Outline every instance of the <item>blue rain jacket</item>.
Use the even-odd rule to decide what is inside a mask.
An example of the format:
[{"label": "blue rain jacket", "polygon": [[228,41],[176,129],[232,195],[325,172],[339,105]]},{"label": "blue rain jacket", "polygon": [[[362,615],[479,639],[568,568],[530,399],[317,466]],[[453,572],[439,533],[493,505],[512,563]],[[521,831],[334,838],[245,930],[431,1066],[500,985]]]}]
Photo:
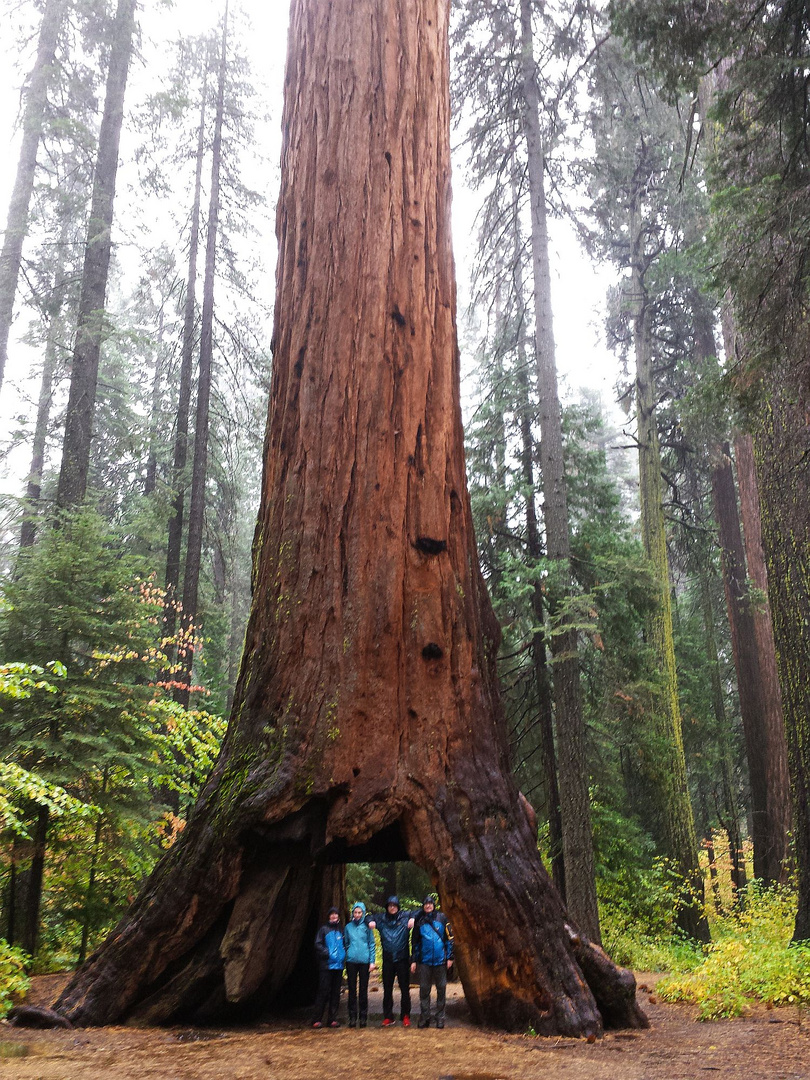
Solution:
[{"label": "blue rain jacket", "polygon": [[343,936],[343,931],[339,924],[333,928],[330,924],[324,924],[319,930],[315,940],[315,947],[319,960],[321,968],[327,968],[331,970],[343,970],[346,953]]},{"label": "blue rain jacket", "polygon": [[362,908],[363,916],[358,922],[352,919],[346,924],[344,932],[344,942],[346,950],[346,963],[371,964],[376,963],[376,946],[374,933],[366,923],[366,907],[361,901],[352,906],[352,913],[356,907]]},{"label": "blue rain jacket", "polygon": [[376,927],[379,933],[384,961],[391,961],[396,962],[408,957],[409,928],[407,923],[417,913],[400,910],[393,916],[389,915],[387,911],[374,916]]},{"label": "blue rain jacket", "polygon": [[453,941],[451,929],[446,917],[443,913],[434,911],[429,916],[423,909],[416,918],[412,933],[412,962],[433,966],[441,966],[453,957]]}]

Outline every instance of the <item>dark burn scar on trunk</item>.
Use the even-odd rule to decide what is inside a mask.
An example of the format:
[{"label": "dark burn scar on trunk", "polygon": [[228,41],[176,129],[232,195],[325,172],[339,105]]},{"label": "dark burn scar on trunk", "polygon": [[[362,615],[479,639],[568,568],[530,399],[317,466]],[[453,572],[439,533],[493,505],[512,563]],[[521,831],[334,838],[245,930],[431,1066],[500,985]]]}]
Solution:
[{"label": "dark burn scar on trunk", "polygon": [[444,654],[443,649],[436,643],[430,641],[422,650],[422,655],[425,660],[429,661],[441,659]]},{"label": "dark burn scar on trunk", "polygon": [[391,312],[391,316],[394,320],[400,327],[406,325],[406,319],[400,311],[397,305],[394,305],[393,309]]},{"label": "dark burn scar on trunk", "polygon": [[435,556],[443,552],[447,549],[447,541],[443,539],[438,539],[424,536],[420,536],[416,540],[413,546],[418,550],[427,555]]}]

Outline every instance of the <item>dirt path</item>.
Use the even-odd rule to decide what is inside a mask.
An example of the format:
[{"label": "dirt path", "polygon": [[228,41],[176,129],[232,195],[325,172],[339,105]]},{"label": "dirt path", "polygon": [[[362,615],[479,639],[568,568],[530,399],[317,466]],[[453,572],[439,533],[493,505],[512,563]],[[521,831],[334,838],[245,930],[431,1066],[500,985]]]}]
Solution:
[{"label": "dirt path", "polygon": [[[755,1009],[747,1018],[696,1024],[692,1007],[660,1004],[645,991],[640,994],[653,1026],[649,1032],[610,1033],[592,1045],[582,1040],[530,1038],[478,1029],[470,1023],[460,988],[452,986],[446,1030],[380,1029],[380,991],[371,996],[370,1028],[311,1031],[304,1017],[243,1029],[145,1029],[115,1028],[33,1032],[0,1025],[0,1080],[268,1080],[548,1080],[687,1080],[736,1077],[750,1080],[810,1080],[810,1016],[796,1009]],[[54,984],[41,981],[32,997],[44,1004],[53,994]]]}]

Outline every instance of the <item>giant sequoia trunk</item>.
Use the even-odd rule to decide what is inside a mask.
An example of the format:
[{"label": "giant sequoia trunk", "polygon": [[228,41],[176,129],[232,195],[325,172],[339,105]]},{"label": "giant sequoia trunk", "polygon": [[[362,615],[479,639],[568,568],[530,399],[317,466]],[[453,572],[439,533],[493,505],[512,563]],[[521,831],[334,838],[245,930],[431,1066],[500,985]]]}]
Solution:
[{"label": "giant sequoia trunk", "polygon": [[507,1027],[582,1035],[609,1024],[643,1026],[631,974],[616,968],[600,949],[566,929],[566,913],[543,868],[507,764],[506,740],[494,673],[497,631],[478,568],[464,473],[449,215],[447,0],[293,0],[286,82],[274,364],[261,505],[255,543],[254,599],[232,717],[222,754],[180,840],[159,865],[129,913],[64,991],[57,1008],[77,1023],[225,1017],[295,994],[314,961],[311,944],[320,910],[335,892],[335,865],[350,859],[387,861],[408,856],[429,871],[454,926],[465,993],[476,1018]]}]

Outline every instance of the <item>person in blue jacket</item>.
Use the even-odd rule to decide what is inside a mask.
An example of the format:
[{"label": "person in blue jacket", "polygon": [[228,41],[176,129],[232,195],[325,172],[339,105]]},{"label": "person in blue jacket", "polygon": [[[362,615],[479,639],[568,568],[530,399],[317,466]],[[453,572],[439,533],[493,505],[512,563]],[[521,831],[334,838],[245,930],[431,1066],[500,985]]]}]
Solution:
[{"label": "person in blue jacket", "polygon": [[[358,1004],[359,1006],[359,1025],[362,1029],[367,1026],[369,972],[376,967],[376,945],[373,931],[366,921],[366,908],[362,902],[357,902],[352,909],[352,917],[344,929],[344,941],[346,952],[346,968],[348,983],[348,1001],[349,1027],[353,1029],[358,1021]],[[358,999],[358,981],[359,983],[359,1002]]]},{"label": "person in blue jacket", "polygon": [[431,1016],[430,1002],[431,986],[436,985],[436,997],[435,1025],[439,1029],[444,1029],[447,973],[453,962],[453,941],[451,928],[445,915],[436,910],[436,899],[432,894],[424,898],[422,909],[415,918],[412,933],[411,972],[418,971],[420,994],[420,1014],[418,1028],[429,1027]]},{"label": "person in blue jacket", "polygon": [[408,943],[409,931],[413,925],[413,914],[401,910],[397,896],[390,896],[387,902],[386,911],[375,916],[369,924],[372,929],[376,928],[379,932],[382,952],[383,1008],[383,1027],[391,1027],[394,1023],[393,1008],[393,993],[394,979],[398,982],[400,993],[400,1006],[401,1020],[404,1027],[410,1027],[410,1017],[411,1005],[409,983],[410,972]]},{"label": "person in blue jacket", "polygon": [[337,1016],[339,1005],[343,969],[346,953],[338,908],[333,907],[329,909],[327,924],[320,927],[315,940],[315,948],[319,963],[319,984],[313,1013],[312,1028],[321,1028],[324,1009],[328,1000],[328,1025],[334,1029],[340,1026]]}]

